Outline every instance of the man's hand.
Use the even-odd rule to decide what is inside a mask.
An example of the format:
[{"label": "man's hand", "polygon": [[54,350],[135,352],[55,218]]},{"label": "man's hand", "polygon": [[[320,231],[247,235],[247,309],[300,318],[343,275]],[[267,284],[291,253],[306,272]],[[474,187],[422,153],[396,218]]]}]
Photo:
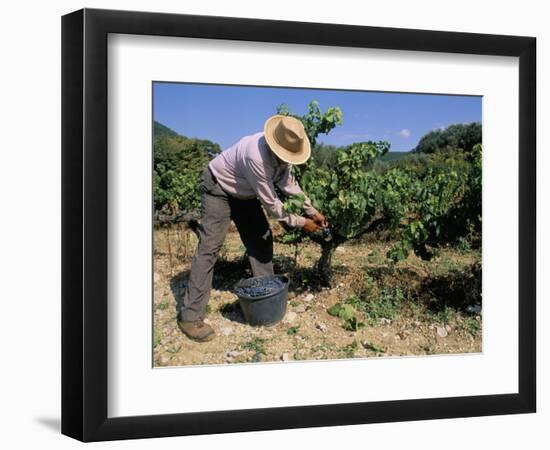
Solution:
[{"label": "man's hand", "polygon": [[312,217],[312,220],[319,226],[324,228],[328,227],[329,224],[327,220],[324,215],[318,212]]},{"label": "man's hand", "polygon": [[314,221],[314,220],[307,218],[305,218],[305,223],[303,227],[304,231],[308,233],[313,233],[321,229]]}]

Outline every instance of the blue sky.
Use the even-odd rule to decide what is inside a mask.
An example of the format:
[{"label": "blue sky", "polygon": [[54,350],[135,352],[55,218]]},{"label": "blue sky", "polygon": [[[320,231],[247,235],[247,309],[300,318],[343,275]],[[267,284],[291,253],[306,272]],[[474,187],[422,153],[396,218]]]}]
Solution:
[{"label": "blue sky", "polygon": [[235,86],[171,83],[153,83],[153,110],[154,119],[184,136],[208,139],[219,144],[223,150],[236,142],[243,136],[261,131],[265,120],[276,112],[277,106],[283,103],[287,104],[293,113],[304,114],[307,110],[309,101],[317,100],[323,111],[330,106],[339,106],[343,112],[343,125],[336,127],[327,135],[320,135],[317,141],[335,145],[347,145],[355,142],[369,140],[385,140],[391,143],[391,151],[408,151],[415,147],[421,137],[431,130],[457,123],[481,121],[481,97],[448,95],[389,93],[376,92]]}]

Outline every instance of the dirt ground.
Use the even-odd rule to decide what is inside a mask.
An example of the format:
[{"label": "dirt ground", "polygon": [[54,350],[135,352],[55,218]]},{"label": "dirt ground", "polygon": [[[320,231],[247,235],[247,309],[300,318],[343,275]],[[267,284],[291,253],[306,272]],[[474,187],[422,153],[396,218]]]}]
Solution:
[{"label": "dirt ground", "polygon": [[[237,233],[232,229],[228,235],[215,270],[214,283],[206,321],[216,329],[217,336],[212,342],[196,343],[183,336],[176,323],[176,307],[182,296],[196,244],[194,233],[179,226],[155,231],[153,346],[155,367],[168,366],[332,359],[465,353],[482,352],[481,304],[460,305],[434,309],[421,300],[423,286],[430,286],[430,280],[450,280],[449,275],[480,260],[479,250],[443,249],[438,257],[428,263],[413,256],[397,264],[391,273],[393,278],[373,278],[364,275],[389,272],[384,255],[391,243],[378,241],[347,243],[337,249],[334,258],[334,281],[331,288],[313,288],[311,268],[319,255],[318,245],[310,243],[301,245],[297,253],[295,247],[275,243],[275,272],[286,274],[291,280],[287,312],[283,321],[271,327],[250,327],[245,322],[231,287],[241,278],[250,276],[247,260],[243,258],[244,248]],[[352,331],[341,318],[330,315],[327,311],[333,304],[346,302],[370,281],[371,292],[386,292],[384,285],[397,282],[396,292],[410,292],[400,301],[397,311],[394,303],[386,302],[389,318],[358,309],[357,320],[362,326]],[[433,291],[444,296],[446,291],[444,284]],[[438,304],[439,298],[431,298],[431,305]],[[407,291],[410,286],[421,286],[415,290]]]}]

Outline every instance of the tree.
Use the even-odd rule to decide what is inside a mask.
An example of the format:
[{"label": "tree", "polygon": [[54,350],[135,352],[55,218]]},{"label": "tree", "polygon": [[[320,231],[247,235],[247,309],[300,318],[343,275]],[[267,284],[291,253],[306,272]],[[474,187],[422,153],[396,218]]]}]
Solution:
[{"label": "tree", "polygon": [[301,183],[304,190],[311,198],[314,205],[327,216],[331,227],[329,236],[311,236],[310,238],[321,246],[321,257],[316,265],[323,283],[329,285],[331,278],[331,269],[332,257],[337,247],[348,240],[357,238],[371,231],[379,224],[381,220],[376,220],[376,202],[378,175],[374,172],[368,169],[374,160],[389,151],[389,143],[385,142],[370,142],[357,143],[336,150],[336,165],[330,168],[320,168],[312,165],[303,173]]},{"label": "tree", "polygon": [[475,145],[482,142],[482,129],[479,121],[467,124],[457,124],[451,125],[444,129],[440,130],[433,130],[422,137],[417,145],[412,151],[416,153],[432,153],[446,151],[454,151],[460,149],[470,153]]},{"label": "tree", "polygon": [[[330,285],[332,272],[331,265],[334,252],[338,246],[350,239],[356,238],[371,231],[381,222],[375,218],[378,176],[372,171],[368,170],[369,166],[375,159],[388,151],[390,145],[386,142],[362,142],[339,148],[335,152],[336,165],[329,168],[310,165],[302,172],[301,186],[311,199],[315,207],[326,215],[330,223],[330,232],[310,235],[306,237],[320,245],[321,255],[316,266],[322,284]],[[285,202],[285,209],[292,213],[301,213],[304,199],[295,196]],[[283,242],[292,243],[300,242],[305,236],[301,232],[293,231],[283,239]]]},{"label": "tree", "polygon": [[[356,238],[372,230],[380,221],[374,219],[376,209],[377,175],[370,169],[374,160],[388,152],[390,145],[386,142],[362,142],[343,147],[316,146],[318,134],[327,134],[343,121],[343,114],[339,106],[329,107],[323,114],[317,101],[311,101],[308,113],[302,116],[292,114],[286,105],[282,105],[277,109],[278,114],[288,115],[301,120],[313,148],[312,158],[305,164],[293,168],[302,188],[311,199],[315,207],[326,215],[330,223],[330,231],[306,236],[300,230],[290,230],[281,238],[281,242],[297,244],[307,238],[321,246],[321,255],[316,265],[322,284],[330,285],[332,272],[331,263],[334,252],[338,246],[350,239]],[[301,214],[303,210],[303,197],[295,196],[285,201],[285,210],[290,213]]]},{"label": "tree", "polygon": [[168,210],[172,212],[189,212],[199,207],[200,203],[199,184],[200,176],[210,159],[221,151],[219,145],[207,140],[193,139],[182,136],[161,124],[155,121],[153,140],[153,189],[155,210]]}]

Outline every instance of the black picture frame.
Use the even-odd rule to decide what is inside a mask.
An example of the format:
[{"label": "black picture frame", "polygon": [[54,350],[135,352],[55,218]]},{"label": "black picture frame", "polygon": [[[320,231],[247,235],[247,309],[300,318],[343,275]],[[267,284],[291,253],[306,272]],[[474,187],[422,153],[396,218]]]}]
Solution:
[{"label": "black picture frame", "polygon": [[[536,412],[536,99],[536,38],[527,37],[415,30],[344,25],[88,9],[87,8],[62,17],[62,433],[83,441],[92,441],[342,425]],[[107,414],[108,387],[107,328],[107,256],[108,252],[107,207],[107,37],[109,33],[319,45],[519,57],[519,292],[519,380],[518,393],[495,395],[287,407],[109,418]]]}]

